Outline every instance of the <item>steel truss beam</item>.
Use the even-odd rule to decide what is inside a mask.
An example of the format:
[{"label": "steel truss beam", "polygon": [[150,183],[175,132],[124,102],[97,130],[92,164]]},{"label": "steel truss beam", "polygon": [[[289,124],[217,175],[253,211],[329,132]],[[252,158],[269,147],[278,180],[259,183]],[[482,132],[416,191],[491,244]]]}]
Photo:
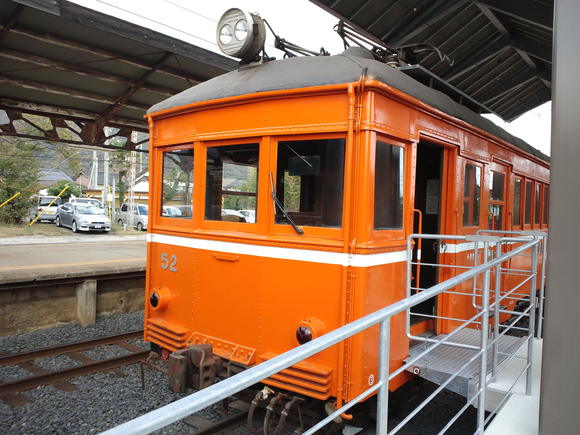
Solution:
[{"label": "steel truss beam", "polygon": [[[40,67],[71,72],[81,76],[99,79],[104,81],[116,83],[133,84],[133,80],[122,76],[104,72],[79,64],[73,64],[28,53],[7,48],[0,48],[0,57],[36,65]],[[156,85],[148,84],[143,84],[142,89],[160,94],[166,96],[173,96],[178,90],[171,89]]]},{"label": "steel truss beam", "polygon": [[[7,136],[63,143],[80,146],[90,146],[115,150],[139,151],[137,146],[148,142],[148,137],[140,140],[136,138],[135,132],[148,133],[147,128],[128,125],[116,122],[114,118],[96,134],[87,134],[87,131],[94,131],[95,121],[82,116],[76,116],[72,114],[83,115],[80,111],[72,112],[51,113],[28,109],[24,108],[19,108],[0,106],[0,110],[4,111],[8,118],[9,122],[0,125],[0,136]],[[34,115],[42,117],[50,123],[50,128],[43,127],[31,117],[26,115]],[[28,128],[23,128],[24,123]],[[110,128],[115,129],[110,133]],[[63,129],[67,132],[65,136]]]},{"label": "steel truss beam", "polygon": [[532,25],[540,27],[551,32],[553,24],[553,9],[538,2],[527,0],[479,0],[476,2],[504,14]]}]

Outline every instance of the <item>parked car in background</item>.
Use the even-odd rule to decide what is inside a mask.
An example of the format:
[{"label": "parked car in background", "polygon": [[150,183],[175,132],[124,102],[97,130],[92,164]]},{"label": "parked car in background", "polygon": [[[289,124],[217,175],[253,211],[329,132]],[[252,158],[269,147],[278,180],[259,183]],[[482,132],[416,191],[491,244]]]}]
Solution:
[{"label": "parked car in background", "polygon": [[101,231],[108,232],[111,228],[111,220],[105,215],[103,210],[95,206],[84,204],[67,203],[59,206],[55,219],[55,223],[58,227],[62,226],[70,228],[73,232],[84,231]]},{"label": "parked car in background", "polygon": [[148,206],[145,204],[134,204],[131,210],[128,203],[123,203],[119,212],[117,216],[117,223],[120,225],[131,225],[131,219],[132,221],[132,226],[140,231],[146,230],[148,222]]},{"label": "parked car in background", "polygon": [[[33,197],[33,201],[34,205],[31,211],[30,216],[31,221],[35,219],[38,215],[42,215],[37,221],[45,221],[54,222],[56,217],[58,208],[62,203],[62,199],[55,196],[40,196],[36,197]],[[52,204],[49,208],[49,206],[52,202]]]},{"label": "parked car in background", "polygon": [[245,218],[246,222],[251,223],[255,223],[256,219],[255,218],[255,210],[239,210],[238,212]]},{"label": "parked car in background", "polygon": [[163,206],[162,210],[162,215],[166,217],[183,217],[182,212],[180,208],[176,206]]},{"label": "parked car in background", "polygon": [[104,209],[103,204],[99,200],[92,198],[78,198],[74,197],[69,200],[69,203],[78,204],[89,205],[102,209]]}]

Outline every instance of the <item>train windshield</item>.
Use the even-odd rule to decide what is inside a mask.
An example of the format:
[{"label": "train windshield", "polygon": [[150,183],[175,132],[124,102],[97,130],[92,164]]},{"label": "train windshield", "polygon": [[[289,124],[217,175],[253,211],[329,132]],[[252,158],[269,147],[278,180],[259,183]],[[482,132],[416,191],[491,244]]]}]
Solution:
[{"label": "train windshield", "polygon": [[279,224],[292,224],[287,216],[299,226],[332,227],[340,227],[342,222],[343,187],[345,154],[345,139],[340,137],[335,139],[327,139],[283,141],[278,142],[277,157],[276,186],[276,197],[282,206],[276,209],[275,222]]},{"label": "train windshield", "polygon": [[163,171],[162,200],[161,215],[169,217],[191,219],[193,189],[194,151],[191,147],[187,149],[179,149],[167,151],[163,153]]},{"label": "train windshield", "polygon": [[256,223],[259,146],[256,142],[248,144],[213,146],[207,148],[206,187],[206,199],[205,218],[209,220],[250,223]]}]

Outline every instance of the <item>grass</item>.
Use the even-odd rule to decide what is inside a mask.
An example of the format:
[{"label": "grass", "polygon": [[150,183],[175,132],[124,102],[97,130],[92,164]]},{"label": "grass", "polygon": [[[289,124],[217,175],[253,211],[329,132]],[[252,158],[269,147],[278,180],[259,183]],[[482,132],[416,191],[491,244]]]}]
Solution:
[{"label": "grass", "polygon": [[[105,234],[107,233],[95,232],[86,233],[84,232],[73,233],[69,228],[58,227],[53,223],[43,223],[37,222],[31,226],[27,224],[13,225],[15,224],[0,224],[0,237],[38,236],[58,237],[61,236],[72,236],[88,234]],[[143,234],[143,232],[139,232],[135,230],[131,229],[124,230],[123,227],[117,225],[113,225],[109,234],[122,235],[130,235]]]}]

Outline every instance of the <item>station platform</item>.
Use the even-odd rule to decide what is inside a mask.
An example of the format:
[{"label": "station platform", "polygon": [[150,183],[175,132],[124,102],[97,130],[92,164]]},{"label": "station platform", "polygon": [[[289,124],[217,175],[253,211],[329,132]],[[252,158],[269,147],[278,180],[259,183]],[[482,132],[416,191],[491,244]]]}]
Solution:
[{"label": "station platform", "polygon": [[138,311],[143,309],[146,261],[146,234],[125,236],[105,235],[78,235],[52,238],[42,237],[17,237],[0,239],[0,336],[47,327],[74,321],[84,326],[94,323],[97,315]]},{"label": "station platform", "polygon": [[146,260],[146,246],[145,235],[131,236],[93,236],[89,235],[76,237],[17,237],[0,239],[0,285],[78,277],[85,277],[132,271],[144,271]]}]

